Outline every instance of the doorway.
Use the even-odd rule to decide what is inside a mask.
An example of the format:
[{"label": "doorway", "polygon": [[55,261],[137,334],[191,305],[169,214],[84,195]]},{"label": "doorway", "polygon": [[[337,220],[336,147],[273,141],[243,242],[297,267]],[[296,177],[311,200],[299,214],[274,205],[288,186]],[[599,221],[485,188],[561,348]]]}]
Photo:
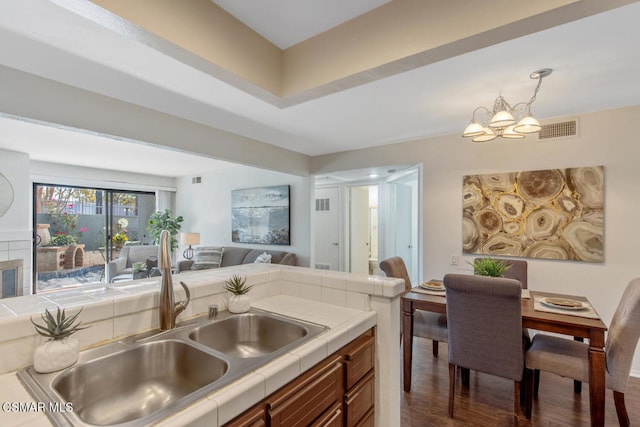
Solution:
[{"label": "doorway", "polygon": [[421,172],[419,167],[414,167],[391,176],[387,180],[384,187],[386,204],[386,209],[380,214],[384,217],[380,221],[385,225],[383,250],[385,258],[396,256],[403,257],[411,283],[418,283],[421,278],[422,265],[421,260],[421,242],[420,238],[422,231],[421,222],[421,197],[420,176]]},{"label": "doorway", "polygon": [[378,266],[378,186],[376,185],[366,185],[362,186],[355,186],[349,187],[349,247],[349,272],[363,274],[377,274]]},{"label": "doorway", "polygon": [[35,230],[33,247],[33,293],[40,293],[59,289],[106,282],[105,266],[111,260],[116,259],[124,245],[139,245],[152,243],[146,229],[150,215],[155,211],[155,194],[151,193],[34,183],[33,193],[34,201],[33,229]]}]

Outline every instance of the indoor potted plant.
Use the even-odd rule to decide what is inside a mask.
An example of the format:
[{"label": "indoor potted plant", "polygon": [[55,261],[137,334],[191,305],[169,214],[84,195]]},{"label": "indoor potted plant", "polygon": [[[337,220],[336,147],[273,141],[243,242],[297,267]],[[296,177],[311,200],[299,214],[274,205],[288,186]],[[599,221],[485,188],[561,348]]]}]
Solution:
[{"label": "indoor potted plant", "polygon": [[484,258],[479,258],[473,261],[468,263],[473,266],[475,275],[487,276],[496,277],[502,277],[505,272],[510,268],[510,264],[504,260],[500,260],[493,258],[488,257]]},{"label": "indoor potted plant", "polygon": [[246,278],[234,274],[229,280],[225,281],[225,289],[232,294],[229,298],[228,305],[228,310],[233,313],[243,313],[249,311],[251,305],[249,296],[247,295],[253,286],[246,286]]},{"label": "indoor potted plant", "polygon": [[138,279],[142,279],[148,277],[147,274],[147,266],[145,262],[134,262],[132,266],[132,270],[133,278],[134,280]]},{"label": "indoor potted plant", "polygon": [[37,333],[47,338],[47,340],[36,348],[34,355],[34,368],[37,372],[44,373],[54,372],[69,367],[77,362],[79,355],[79,343],[77,339],[70,337],[76,332],[84,328],[80,327],[81,322],[74,323],[82,310],[74,315],[67,317],[64,309],[62,310],[58,307],[56,316],[52,315],[47,308],[41,316],[45,325],[38,324],[31,319]]},{"label": "indoor potted plant", "polygon": [[160,235],[163,230],[168,230],[170,237],[170,248],[172,252],[178,247],[178,241],[176,237],[181,228],[181,224],[184,220],[182,216],[172,216],[169,209],[165,209],[164,211],[157,211],[151,214],[149,218],[147,230],[149,231],[152,238],[158,245],[160,242]]}]

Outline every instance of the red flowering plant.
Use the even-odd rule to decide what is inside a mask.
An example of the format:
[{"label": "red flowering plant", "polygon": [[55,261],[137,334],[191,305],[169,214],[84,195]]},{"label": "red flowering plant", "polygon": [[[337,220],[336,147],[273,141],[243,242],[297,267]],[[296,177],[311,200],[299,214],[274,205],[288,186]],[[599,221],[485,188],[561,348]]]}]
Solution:
[{"label": "red flowering plant", "polygon": [[52,227],[54,231],[51,239],[49,243],[50,246],[64,246],[77,244],[82,234],[87,231],[87,227],[82,227],[76,232],[80,215],[73,213],[73,203],[68,203],[67,205],[51,214]]}]

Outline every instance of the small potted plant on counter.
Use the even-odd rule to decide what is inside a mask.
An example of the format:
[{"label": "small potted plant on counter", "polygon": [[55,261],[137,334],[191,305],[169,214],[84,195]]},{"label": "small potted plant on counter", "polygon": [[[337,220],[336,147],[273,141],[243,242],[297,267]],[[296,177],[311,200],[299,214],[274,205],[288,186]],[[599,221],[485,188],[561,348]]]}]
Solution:
[{"label": "small potted plant on counter", "polygon": [[252,286],[246,286],[246,279],[238,275],[233,275],[229,280],[225,281],[225,289],[232,294],[229,299],[228,306],[228,310],[233,313],[243,313],[249,311],[251,306],[249,297],[247,294],[252,288]]},{"label": "small potted plant on counter", "polygon": [[488,257],[486,258],[479,258],[469,264],[473,266],[475,275],[487,276],[496,277],[502,277],[505,272],[510,268],[510,264],[506,261]]},{"label": "small potted plant on counter", "polygon": [[34,353],[34,368],[37,372],[44,373],[54,372],[71,366],[77,362],[79,355],[79,343],[77,339],[71,337],[75,332],[87,328],[80,327],[81,322],[74,323],[82,310],[74,315],[67,317],[64,309],[62,310],[58,307],[56,316],[52,315],[47,308],[41,317],[45,323],[44,325],[38,324],[31,319],[37,333],[47,338],[47,341],[38,346]]}]

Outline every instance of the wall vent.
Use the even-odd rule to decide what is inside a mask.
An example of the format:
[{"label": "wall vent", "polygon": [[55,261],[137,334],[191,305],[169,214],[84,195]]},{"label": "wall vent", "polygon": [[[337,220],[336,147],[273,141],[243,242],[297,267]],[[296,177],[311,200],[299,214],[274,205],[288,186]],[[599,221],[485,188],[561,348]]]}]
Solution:
[{"label": "wall vent", "polygon": [[198,184],[202,182],[200,176],[196,177],[193,177],[192,180],[192,184]]},{"label": "wall vent", "polygon": [[577,132],[578,128],[577,120],[574,119],[566,121],[548,124],[544,124],[538,135],[538,140],[545,140],[559,138],[572,137],[577,136]]},{"label": "wall vent", "polygon": [[316,263],[315,265],[315,269],[324,270],[330,270],[330,264],[322,263]]},{"label": "wall vent", "polygon": [[328,198],[324,198],[320,199],[315,199],[315,208],[316,212],[326,212],[330,211],[330,199]]}]

